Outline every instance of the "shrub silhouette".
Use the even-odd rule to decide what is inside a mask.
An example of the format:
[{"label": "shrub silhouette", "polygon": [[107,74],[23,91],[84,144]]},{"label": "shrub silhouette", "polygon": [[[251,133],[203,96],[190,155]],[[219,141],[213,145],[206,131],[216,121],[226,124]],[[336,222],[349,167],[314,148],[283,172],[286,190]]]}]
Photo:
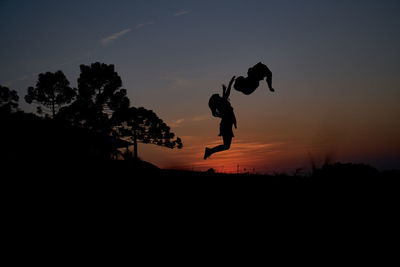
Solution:
[{"label": "shrub silhouette", "polygon": [[331,164],[327,163],[323,165],[320,169],[314,169],[313,173],[313,177],[317,178],[347,179],[347,178],[356,179],[362,179],[375,178],[379,175],[379,171],[369,165],[364,164],[344,163],[336,162],[338,163]]}]

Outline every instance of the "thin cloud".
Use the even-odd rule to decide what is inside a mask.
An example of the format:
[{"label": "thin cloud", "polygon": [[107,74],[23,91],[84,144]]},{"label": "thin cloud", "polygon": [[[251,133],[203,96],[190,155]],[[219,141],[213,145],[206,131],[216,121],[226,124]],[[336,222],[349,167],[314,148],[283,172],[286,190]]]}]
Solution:
[{"label": "thin cloud", "polygon": [[29,74],[24,75],[17,78],[18,81],[25,81],[39,75],[41,73],[49,72],[53,71],[58,70],[62,67],[67,65],[81,61],[82,61],[87,58],[92,54],[92,51],[89,51],[86,56],[77,57],[70,60],[68,60],[60,64],[49,67],[38,72],[36,72]]},{"label": "thin cloud", "polygon": [[175,78],[172,82],[174,87],[185,88],[193,86],[193,81],[183,78]]},{"label": "thin cloud", "polygon": [[195,136],[190,140],[183,138],[182,139],[186,145],[184,150],[179,152],[176,158],[180,163],[180,168],[187,169],[205,170],[212,168],[219,172],[236,172],[237,168],[237,164],[240,164],[241,171],[247,170],[252,172],[259,168],[274,167],[265,159],[276,157],[285,153],[281,150],[288,144],[282,143],[268,143],[237,139],[235,138],[229,151],[214,154],[209,160],[203,160],[204,150],[205,146],[212,147],[222,144],[222,140],[213,138],[202,138],[201,144],[197,143],[198,136]]},{"label": "thin cloud", "polygon": [[155,23],[153,22],[148,22],[144,23],[140,23],[135,26],[136,29],[140,29],[141,28],[149,25],[153,25]]},{"label": "thin cloud", "polygon": [[5,82],[3,85],[3,86],[8,87],[12,86],[13,84],[13,82],[11,81],[7,81],[9,82]]},{"label": "thin cloud", "polygon": [[180,10],[174,13],[175,18],[176,16],[180,16],[188,14],[192,12],[192,11],[187,9],[184,9]]},{"label": "thin cloud", "polygon": [[52,69],[57,69],[63,67],[63,66],[71,64],[76,62],[81,61],[85,59],[91,55],[92,51],[91,51],[85,56],[77,57],[70,60],[64,62],[51,68],[49,68],[49,70]]},{"label": "thin cloud", "polygon": [[200,116],[196,116],[192,118],[192,121],[196,121],[195,122],[207,120],[210,118],[210,115],[198,115]]},{"label": "thin cloud", "polygon": [[120,38],[128,33],[133,29],[129,28],[124,30],[123,30],[119,32],[113,34],[101,40],[101,42],[103,45],[107,45],[112,43],[113,42],[117,39]]},{"label": "thin cloud", "polygon": [[184,121],[184,119],[179,119],[177,120],[176,120],[169,125],[172,127],[177,127],[181,126],[181,125]]},{"label": "thin cloud", "polygon": [[32,75],[25,75],[18,78],[19,81],[24,81],[30,78]]}]

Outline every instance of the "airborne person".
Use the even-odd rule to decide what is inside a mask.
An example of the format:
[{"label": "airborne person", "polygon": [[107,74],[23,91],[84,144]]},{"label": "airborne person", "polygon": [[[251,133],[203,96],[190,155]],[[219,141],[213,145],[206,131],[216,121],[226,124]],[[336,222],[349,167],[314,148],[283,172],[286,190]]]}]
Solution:
[{"label": "airborne person", "polygon": [[229,97],[231,90],[232,85],[235,79],[235,75],[231,80],[228,87],[222,84],[223,90],[222,98],[219,94],[212,95],[209,101],[209,106],[214,117],[221,118],[220,127],[220,132],[219,136],[222,136],[223,144],[212,148],[205,147],[204,159],[206,159],[212,155],[212,154],[230,149],[231,142],[234,135],[232,129],[233,124],[237,129],[237,124],[235,115],[232,107],[229,101]]},{"label": "airborne person", "polygon": [[235,84],[234,86],[235,90],[239,91],[245,94],[245,95],[249,95],[255,91],[259,86],[259,82],[265,78],[269,88],[271,92],[272,92],[276,91],[272,88],[272,73],[266,65],[260,62],[248,70],[248,77],[244,78],[246,77],[241,76],[236,79]]}]

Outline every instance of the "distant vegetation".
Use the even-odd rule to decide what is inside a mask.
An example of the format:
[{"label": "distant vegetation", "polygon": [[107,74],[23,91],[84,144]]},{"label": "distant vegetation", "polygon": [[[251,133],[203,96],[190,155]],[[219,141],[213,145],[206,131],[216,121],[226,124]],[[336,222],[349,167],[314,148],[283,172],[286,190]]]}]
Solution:
[{"label": "distant vegetation", "polygon": [[[71,88],[69,82],[62,71],[43,73],[39,74],[36,86],[30,86],[24,98],[27,103],[37,105],[37,114],[27,113],[18,108],[19,97],[17,92],[6,87],[0,86],[0,111],[1,131],[0,135],[1,149],[0,158],[4,160],[56,160],[133,159],[138,159],[138,142],[157,145],[169,148],[182,148],[182,142],[160,118],[153,111],[142,108],[131,107],[126,88],[122,88],[122,80],[112,65],[100,63],[94,63],[89,66],[84,65],[80,66],[81,73],[78,79],[78,88]],[[134,154],[130,152],[129,146],[134,146]]]},{"label": "distant vegetation", "polygon": [[148,174],[150,172],[157,177],[170,177],[193,178],[225,178],[229,179],[236,178],[244,178],[255,179],[270,184],[305,184],[309,183],[330,186],[336,187],[340,186],[339,190],[350,189],[348,186],[359,186],[365,184],[372,184],[376,185],[381,184],[400,184],[400,170],[379,171],[368,165],[363,164],[341,163],[335,163],[333,164],[326,164],[320,168],[314,169],[314,171],[310,173],[300,175],[296,174],[274,173],[276,174],[258,174],[244,173],[232,174],[216,173],[211,169],[204,172],[183,171],[175,170],[162,170],[152,167],[147,168],[151,171],[143,172]]}]

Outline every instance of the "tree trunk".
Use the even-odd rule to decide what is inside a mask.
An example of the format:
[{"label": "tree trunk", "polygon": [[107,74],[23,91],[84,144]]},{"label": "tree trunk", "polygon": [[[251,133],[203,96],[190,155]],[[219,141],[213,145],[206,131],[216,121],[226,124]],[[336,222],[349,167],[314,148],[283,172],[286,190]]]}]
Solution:
[{"label": "tree trunk", "polygon": [[133,141],[134,145],[133,143],[134,151],[134,159],[137,160],[138,158],[138,150],[137,135],[136,130],[134,130],[133,133]]},{"label": "tree trunk", "polygon": [[55,101],[53,98],[52,103],[52,117],[54,120],[55,114]]}]

